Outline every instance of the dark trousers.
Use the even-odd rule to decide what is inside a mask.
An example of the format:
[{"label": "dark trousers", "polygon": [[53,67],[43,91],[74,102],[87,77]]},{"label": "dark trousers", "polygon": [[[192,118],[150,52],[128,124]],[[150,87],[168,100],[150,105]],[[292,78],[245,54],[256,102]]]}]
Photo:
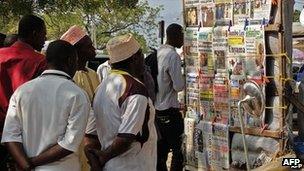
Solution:
[{"label": "dark trousers", "polygon": [[182,171],[183,167],[183,156],[181,147],[182,145],[182,135],[184,131],[184,124],[183,119],[181,114],[177,108],[171,108],[166,110],[160,111],[156,111],[156,123],[159,130],[160,136],[158,143],[157,150],[158,154],[157,159],[157,171],[167,171],[167,166],[166,164],[168,156],[168,154],[172,149],[172,157],[170,171]]}]

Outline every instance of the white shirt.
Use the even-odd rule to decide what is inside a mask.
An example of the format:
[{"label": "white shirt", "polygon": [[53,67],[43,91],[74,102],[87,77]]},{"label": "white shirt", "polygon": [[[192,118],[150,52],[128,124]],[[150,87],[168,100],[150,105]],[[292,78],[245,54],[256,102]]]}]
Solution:
[{"label": "white shirt", "polygon": [[175,108],[179,108],[178,96],[178,92],[183,90],[184,86],[184,80],[181,71],[181,60],[174,47],[165,44],[160,47],[157,52],[158,68],[158,74],[157,78],[159,89],[158,87],[159,90],[156,96],[155,108],[158,110],[164,110],[168,109],[172,107]]},{"label": "white shirt", "polygon": [[[6,118],[1,142],[18,142],[22,143],[26,154],[29,157],[37,156],[57,143],[63,148],[73,152],[77,151],[82,140],[83,139],[89,111],[90,107],[90,102],[84,91],[71,81],[69,75],[63,72],[56,70],[45,70],[41,76],[20,86],[14,93],[11,98]],[[79,158],[75,152],[58,161],[35,168],[36,171],[64,171],[71,170],[75,171],[80,170]],[[60,74],[61,76],[52,74]]]},{"label": "white shirt", "polygon": [[[141,148],[141,142],[136,141],[132,143],[130,149],[126,152],[114,158],[107,162],[103,171],[156,171],[156,154],[157,156],[156,147],[157,137],[154,122],[155,112],[152,101],[148,96],[143,84],[138,81],[128,74],[124,75],[119,74],[121,71],[110,73],[106,79],[104,79],[97,91],[94,100],[93,107],[96,117],[97,132],[102,149],[100,150],[104,150],[109,147],[117,136],[134,136],[139,133],[143,134],[143,128],[146,112],[149,112],[147,125],[149,129],[149,135],[148,139]],[[148,102],[150,110],[146,110]]]},{"label": "white shirt", "polygon": [[99,65],[99,67],[98,67],[96,72],[97,72],[100,82],[104,79],[106,78],[109,73],[111,69],[111,67],[108,63],[108,61],[105,62]]}]

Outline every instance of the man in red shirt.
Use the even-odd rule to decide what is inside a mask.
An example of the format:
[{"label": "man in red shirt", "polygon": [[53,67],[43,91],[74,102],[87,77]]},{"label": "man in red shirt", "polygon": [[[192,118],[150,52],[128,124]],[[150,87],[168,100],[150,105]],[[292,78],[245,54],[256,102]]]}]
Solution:
[{"label": "man in red shirt", "polygon": [[[24,83],[40,75],[46,68],[46,61],[44,56],[38,52],[42,49],[43,46],[46,39],[46,29],[44,21],[40,18],[36,16],[32,15],[26,15],[19,21],[18,30],[18,41],[14,43],[11,47],[3,48],[0,49],[0,136],[1,138],[5,118],[8,107],[10,97],[17,88]],[[1,158],[0,166],[0,170],[6,170],[3,161]],[[0,147],[0,151],[3,150],[1,146]]]}]

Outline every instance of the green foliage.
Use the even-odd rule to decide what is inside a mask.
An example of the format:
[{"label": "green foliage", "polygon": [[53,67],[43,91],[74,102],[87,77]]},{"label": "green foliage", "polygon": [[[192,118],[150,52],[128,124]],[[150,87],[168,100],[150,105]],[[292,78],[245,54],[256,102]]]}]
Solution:
[{"label": "green foliage", "polygon": [[297,10],[295,10],[294,13],[293,18],[293,22],[300,22],[299,18],[300,18],[301,11]]},{"label": "green foliage", "polygon": [[162,7],[153,8],[149,6],[148,2],[144,0],[69,0],[0,0],[0,32],[8,33],[12,33],[16,31],[18,21],[22,15],[33,13],[44,18],[47,26],[48,36],[48,40],[57,39],[72,25],[80,25],[86,29],[99,49],[104,49],[107,41],[113,36],[129,32],[133,33],[143,47],[144,51],[148,50],[148,46],[156,46],[156,37],[154,30],[157,26],[156,18],[157,18]]}]

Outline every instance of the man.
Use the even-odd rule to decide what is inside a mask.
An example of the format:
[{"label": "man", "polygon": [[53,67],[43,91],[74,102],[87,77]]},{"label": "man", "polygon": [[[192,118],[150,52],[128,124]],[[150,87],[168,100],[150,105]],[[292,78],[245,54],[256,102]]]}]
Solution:
[{"label": "man", "polygon": [[[0,49],[0,136],[1,138],[2,131],[7,110],[10,97],[17,88],[24,83],[40,75],[46,68],[46,62],[44,57],[36,51],[40,51],[43,45],[46,38],[46,30],[44,22],[41,18],[33,15],[26,15],[19,21],[18,30],[19,40],[10,47]],[[2,151],[4,147],[0,145],[1,156],[0,159],[0,164],[1,170],[5,170],[6,165],[4,161],[1,157],[5,157],[7,155]]]},{"label": "man", "polygon": [[155,109],[156,107],[156,122],[160,132],[162,138],[158,142],[158,158],[157,171],[166,171],[167,169],[166,163],[169,150],[172,149],[173,155],[170,169],[173,171],[181,171],[183,167],[183,157],[181,149],[183,129],[184,129],[182,116],[179,111],[178,92],[183,90],[184,86],[184,80],[182,76],[181,69],[181,61],[180,57],[174,48],[180,48],[183,44],[183,30],[181,26],[177,24],[172,24],[168,26],[166,32],[167,36],[167,40],[166,44],[160,47],[157,52],[158,68],[157,83],[158,81],[159,90],[156,96]]},{"label": "man", "polygon": [[[74,79],[75,83],[87,93],[91,102],[93,101],[93,97],[96,89],[99,85],[99,79],[97,73],[93,70],[87,67],[86,66],[87,61],[92,60],[96,56],[95,49],[92,42],[90,38],[87,34],[81,27],[74,25],[66,32],[62,35],[61,39],[66,41],[72,44],[76,49],[78,56],[77,70],[73,79]],[[81,144],[80,150],[80,159],[82,167],[81,171],[90,171],[89,166],[86,157],[84,153],[84,144]],[[94,132],[85,136],[84,143],[90,138],[94,138],[98,143],[98,139]],[[89,123],[94,123],[95,121],[93,110],[90,110]],[[87,129],[93,129],[88,127]]]},{"label": "man", "polygon": [[[149,67],[145,65],[144,67],[144,71],[142,76],[143,82],[147,89],[149,96],[153,102],[154,104],[156,96],[155,93],[155,84],[153,78],[151,74],[151,71]],[[97,68],[97,73],[100,80],[101,81],[106,78],[109,74],[111,69],[111,67],[108,61],[107,61],[103,63]]]},{"label": "man", "polygon": [[96,125],[98,137],[101,144],[101,151],[94,149],[87,150],[87,155],[90,161],[93,170],[102,170],[100,169],[115,171],[156,171],[156,132],[154,122],[154,108],[151,100],[148,96],[148,93],[142,81],[142,74],[144,70],[144,61],[140,46],[130,33],[126,35],[120,36],[111,39],[107,44],[107,50],[109,54],[112,67],[110,74],[102,82],[96,93],[93,105],[96,117]]},{"label": "man", "polygon": [[79,86],[87,92],[91,101],[92,101],[94,94],[95,90],[98,86],[100,82],[97,73],[93,70],[87,67],[86,68],[86,63],[90,60],[94,59],[96,55],[94,46],[93,45],[92,41],[90,38],[82,28],[78,26],[73,26],[65,33],[64,33],[60,39],[68,42],[72,44],[76,49],[78,54],[78,58],[77,71],[73,79],[76,83]]},{"label": "man", "polygon": [[83,138],[90,107],[90,103],[85,92],[78,87],[72,80],[72,77],[76,71],[77,54],[75,48],[67,42],[58,39],[50,44],[46,54],[46,58],[49,70],[44,71],[41,76],[20,86],[12,96],[4,126],[2,141],[6,146],[17,163],[22,170],[50,171],[54,170],[59,171],[76,170],[80,170],[80,166],[76,152]]}]

